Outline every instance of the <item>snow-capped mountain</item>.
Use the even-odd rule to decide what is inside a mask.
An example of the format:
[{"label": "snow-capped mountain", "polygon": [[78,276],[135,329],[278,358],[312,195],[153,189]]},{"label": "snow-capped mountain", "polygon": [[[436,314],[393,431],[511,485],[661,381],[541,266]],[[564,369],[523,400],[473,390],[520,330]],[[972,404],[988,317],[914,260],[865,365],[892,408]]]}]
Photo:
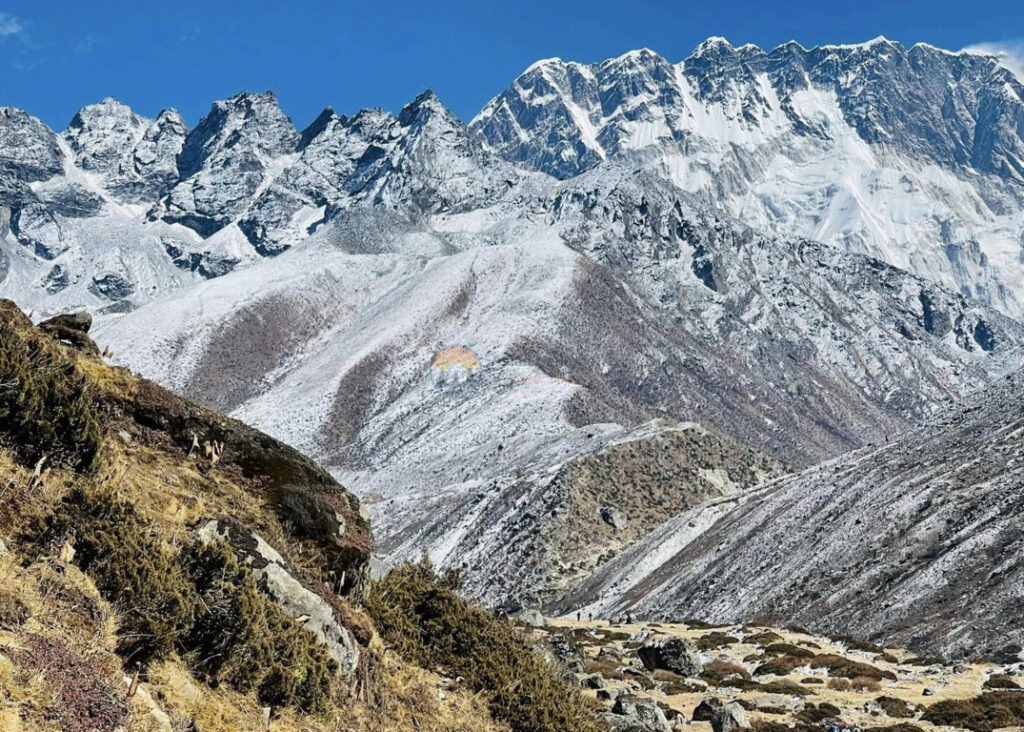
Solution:
[{"label": "snow-capped mountain", "polygon": [[[21,110],[0,109],[0,293],[41,314],[84,307],[97,313],[96,337],[123,365],[263,429],[318,458],[371,505],[383,561],[416,558],[426,547],[441,566],[462,566],[469,590],[493,603],[555,597],[672,512],[742,489],[782,464],[799,467],[887,437],[1024,363],[1021,272],[1019,84],[989,58],[886,43],[807,51],[791,45],[768,53],[712,39],[679,66],[643,50],[593,67],[541,61],[467,127],[428,91],[395,114],[367,109],[350,118],[327,110],[298,131],[270,94],[243,93],[216,103],[193,131],[171,110],[146,120],[112,99],[82,110],[60,135]],[[647,510],[589,480],[568,479],[597,465],[616,473],[653,449],[677,449],[703,473],[672,461],[643,485],[658,507]],[[429,378],[433,355],[453,343],[471,349],[483,364],[477,377],[453,384]],[[921,97],[920,119],[912,120],[880,79]],[[570,552],[564,537],[586,535],[594,551]],[[517,572],[494,566],[498,555],[517,557]],[[951,101],[937,110],[928,106],[942,87]]]},{"label": "snow-capped mountain", "polygon": [[1018,372],[975,394],[886,445],[865,448],[763,486],[710,501],[677,516],[596,572],[558,604],[563,611],[586,604],[599,615],[630,611],[646,617],[700,617],[715,623],[773,621],[869,638],[880,643],[905,642],[919,652],[963,657],[995,655],[1009,646],[1011,656],[1019,653],[1024,640],[1018,613],[1024,579],[1020,525],[1024,496],[1024,418],[1024,373]]},{"label": "snow-capped mountain", "polygon": [[627,159],[726,209],[748,225],[785,235],[817,239],[870,255],[943,284],[1019,317],[1024,311],[1024,214],[1024,84],[992,57],[965,52],[951,53],[921,43],[908,48],[882,38],[865,44],[806,49],[792,42],[767,52],[751,44],[735,48],[719,37],[702,43],[689,58],[674,64],[646,48],[592,66],[552,59],[533,64],[474,119],[470,127],[503,157],[566,179],[610,159]]}]

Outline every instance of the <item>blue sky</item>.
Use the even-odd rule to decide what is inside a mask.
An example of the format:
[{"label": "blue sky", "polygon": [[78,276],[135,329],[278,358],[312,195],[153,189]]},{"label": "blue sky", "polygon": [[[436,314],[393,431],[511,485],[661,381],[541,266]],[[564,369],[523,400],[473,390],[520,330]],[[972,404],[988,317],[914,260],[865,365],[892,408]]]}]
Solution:
[{"label": "blue sky", "polygon": [[23,107],[61,130],[79,107],[110,95],[121,99],[143,114],[154,116],[164,107],[177,107],[192,125],[209,109],[210,102],[242,90],[274,90],[297,126],[306,126],[325,105],[347,114],[372,105],[395,111],[429,86],[466,121],[535,59],[557,56],[586,62],[599,61],[637,47],[650,47],[674,61],[685,58],[700,41],[711,35],[722,35],[738,46],[749,41],[768,48],[794,38],[805,45],[864,41],[882,35],[909,44],[922,41],[953,50],[982,43],[1024,52],[1024,2],[1020,0],[963,2],[959,0],[861,0],[857,2],[685,1],[649,0],[560,2],[556,0],[455,0],[331,2],[207,0],[136,1],[90,0],[0,0],[0,104]]}]

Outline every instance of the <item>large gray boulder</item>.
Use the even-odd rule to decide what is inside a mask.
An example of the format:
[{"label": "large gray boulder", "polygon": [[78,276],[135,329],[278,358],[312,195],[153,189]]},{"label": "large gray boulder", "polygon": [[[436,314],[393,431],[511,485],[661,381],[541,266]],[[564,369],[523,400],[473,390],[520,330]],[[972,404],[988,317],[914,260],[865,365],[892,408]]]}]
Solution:
[{"label": "large gray boulder", "polygon": [[617,698],[608,719],[611,732],[672,732],[672,728],[660,707],[653,699],[622,695]]},{"label": "large gray boulder", "polygon": [[671,638],[666,640],[658,640],[647,643],[638,649],[638,655],[643,665],[650,671],[659,670],[668,670],[684,676],[698,676],[703,670],[703,666],[699,652],[695,644],[688,640],[680,638]]},{"label": "large gray boulder", "polygon": [[304,587],[294,575],[286,560],[257,534],[232,523],[210,520],[199,529],[199,537],[204,544],[226,543],[233,548],[241,561],[252,571],[261,589],[289,616],[296,619],[305,618],[303,626],[317,637],[330,655],[338,664],[339,674],[349,676],[355,671],[359,656],[358,646],[349,632],[337,619],[330,604],[314,592]]},{"label": "large gray boulder", "polygon": [[713,732],[734,732],[741,729],[746,729],[750,727],[750,723],[745,709],[738,702],[729,702],[723,704],[712,713],[711,721]]}]

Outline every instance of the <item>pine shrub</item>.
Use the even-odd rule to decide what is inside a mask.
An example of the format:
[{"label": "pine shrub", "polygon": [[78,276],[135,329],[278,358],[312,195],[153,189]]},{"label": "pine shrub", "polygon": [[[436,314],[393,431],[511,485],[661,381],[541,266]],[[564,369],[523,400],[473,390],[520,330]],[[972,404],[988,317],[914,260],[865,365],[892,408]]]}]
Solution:
[{"label": "pine shrub", "polygon": [[473,691],[488,694],[490,710],[495,719],[506,722],[516,732],[594,732],[607,729],[579,693],[560,680],[510,623],[496,618],[462,598],[458,593],[458,582],[453,576],[437,577],[429,563],[399,565],[384,579],[372,586],[365,605],[386,643],[406,660],[426,668],[437,669],[452,677],[462,677]]},{"label": "pine shrub", "polygon": [[78,470],[87,470],[93,467],[102,441],[99,410],[85,377],[77,367],[74,357],[47,337],[31,330],[31,325],[19,311],[15,314],[7,306],[0,310],[0,440],[12,448],[23,462],[30,464],[46,457],[50,463],[63,464]]}]

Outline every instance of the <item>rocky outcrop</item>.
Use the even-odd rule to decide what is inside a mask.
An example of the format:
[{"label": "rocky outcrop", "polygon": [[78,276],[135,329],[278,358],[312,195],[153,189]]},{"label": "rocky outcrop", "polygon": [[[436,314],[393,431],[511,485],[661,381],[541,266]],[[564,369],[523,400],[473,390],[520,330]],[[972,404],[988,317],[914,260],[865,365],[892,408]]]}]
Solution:
[{"label": "rocky outcrop", "polygon": [[699,652],[694,642],[680,638],[671,638],[658,640],[646,643],[637,649],[637,654],[643,664],[649,671],[662,670],[670,671],[686,677],[698,677],[703,670],[703,663]]},{"label": "rocky outcrop", "polygon": [[170,192],[163,211],[154,211],[165,221],[184,224],[205,238],[215,233],[241,214],[252,202],[256,194],[271,177],[271,161],[296,151],[300,136],[291,121],[280,109],[275,95],[270,92],[255,94],[244,92],[227,100],[215,102],[207,116],[187,136],[177,160],[180,180]]},{"label": "rocky outcrop", "polygon": [[348,676],[354,673],[359,659],[359,649],[352,635],[336,615],[331,604],[317,594],[303,586],[284,558],[257,534],[240,526],[228,522],[208,521],[199,528],[198,536],[205,543],[227,542],[237,554],[240,560],[254,575],[260,588],[290,617],[294,618],[317,637],[338,665],[339,673]]},{"label": "rocky outcrop", "polygon": [[95,343],[88,335],[93,319],[91,313],[83,312],[63,314],[39,323],[38,328],[58,340],[92,355],[99,355],[99,350]]},{"label": "rocky outcrop", "polygon": [[244,475],[259,478],[263,487],[261,497],[272,508],[289,536],[323,558],[326,579],[334,591],[358,601],[362,596],[368,576],[371,540],[369,518],[357,498],[337,483],[322,467],[292,448],[251,427],[176,396],[149,381],[140,380],[127,408],[138,425],[157,432],[152,438],[167,441],[177,450],[188,452],[196,444],[208,444],[217,452],[219,464],[238,466]]}]

